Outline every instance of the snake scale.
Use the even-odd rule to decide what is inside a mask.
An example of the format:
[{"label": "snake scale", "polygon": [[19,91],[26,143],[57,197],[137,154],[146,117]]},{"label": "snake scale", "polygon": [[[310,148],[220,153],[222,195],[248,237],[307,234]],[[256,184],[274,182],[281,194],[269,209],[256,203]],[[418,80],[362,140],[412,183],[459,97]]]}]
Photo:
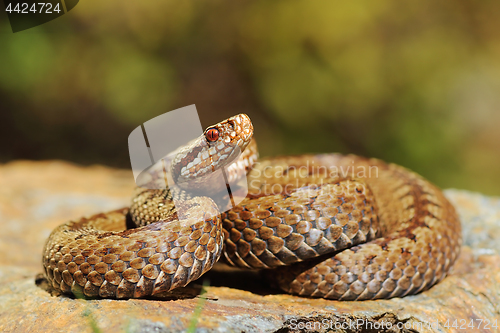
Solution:
[{"label": "snake scale", "polygon": [[[229,264],[245,268],[267,270],[277,285],[286,292],[298,295],[340,300],[362,300],[397,297],[418,293],[429,288],[444,278],[459,254],[461,243],[461,226],[455,210],[438,188],[418,175],[400,166],[358,156],[334,154],[288,156],[257,160],[257,150],[253,135],[253,126],[247,115],[240,114],[210,127],[188,147],[181,148],[173,155],[172,172],[177,181],[226,167],[230,177],[239,177],[247,172],[248,194],[237,206],[218,214],[220,208],[211,198],[183,195],[181,184],[178,189],[137,189],[130,207],[65,223],[54,230],[45,244],[42,261],[46,277],[53,288],[63,293],[94,297],[126,299],[153,296],[186,285],[206,272],[221,256]],[[243,152],[237,159],[232,152],[237,148]],[[173,195],[182,205],[172,206]],[[199,182],[209,187],[211,182]],[[127,221],[136,227],[127,227]]]}]

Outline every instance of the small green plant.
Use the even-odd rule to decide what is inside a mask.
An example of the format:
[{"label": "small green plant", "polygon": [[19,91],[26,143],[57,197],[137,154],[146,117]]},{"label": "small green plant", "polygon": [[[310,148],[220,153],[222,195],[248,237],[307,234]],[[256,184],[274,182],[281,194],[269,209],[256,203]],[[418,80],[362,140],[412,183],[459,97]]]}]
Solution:
[{"label": "small green plant", "polygon": [[200,316],[207,298],[202,296],[206,293],[206,289],[209,285],[209,281],[208,280],[204,280],[203,284],[198,300],[197,304],[194,310],[194,312],[187,330],[186,332],[189,333],[194,333],[196,329],[198,322]]},{"label": "small green plant", "polygon": [[93,333],[102,333],[103,331],[99,328],[91,310],[87,307],[88,308],[84,310],[83,315],[83,316],[88,318],[88,321],[91,329]]},{"label": "small green plant", "polygon": [[89,303],[85,301],[85,295],[81,292],[79,292],[76,290],[73,291],[75,298],[82,301],[82,304],[85,304],[85,308],[82,314],[83,317],[87,317],[88,322],[91,329],[93,333],[102,333],[103,331],[98,327],[97,322],[94,317],[93,313],[89,306]]}]

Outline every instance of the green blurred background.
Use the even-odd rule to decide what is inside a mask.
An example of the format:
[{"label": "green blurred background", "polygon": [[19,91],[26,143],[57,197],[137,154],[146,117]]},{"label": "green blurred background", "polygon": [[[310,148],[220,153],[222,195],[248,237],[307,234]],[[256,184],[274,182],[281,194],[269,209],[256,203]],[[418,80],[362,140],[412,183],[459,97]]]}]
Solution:
[{"label": "green blurred background", "polygon": [[13,34],[4,12],[0,19],[0,162],[18,159],[63,159],[86,165],[96,163],[125,168],[130,167],[127,144],[128,134],[141,123],[167,111],[196,103],[203,125],[207,126],[236,113],[246,113],[253,119],[262,156],[336,151],[376,157],[411,168],[441,186],[467,189],[500,196],[500,2],[491,0],[405,2],[397,1],[269,1],[209,2],[156,0],[146,1],[84,0],[65,16],[38,27]]}]

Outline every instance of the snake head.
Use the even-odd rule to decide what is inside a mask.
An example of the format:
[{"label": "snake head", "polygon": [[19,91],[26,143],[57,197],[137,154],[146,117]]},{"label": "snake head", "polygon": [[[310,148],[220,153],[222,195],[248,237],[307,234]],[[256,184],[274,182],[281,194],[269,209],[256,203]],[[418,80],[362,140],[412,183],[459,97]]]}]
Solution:
[{"label": "snake head", "polygon": [[245,149],[251,141],[253,134],[253,126],[249,117],[244,114],[240,114],[208,127],[201,136],[188,145],[180,149],[172,161],[172,175],[175,182],[179,187],[184,188],[190,187],[194,189],[198,188],[203,189],[213,188],[215,181],[212,179],[220,176],[215,176],[215,172],[230,165]]},{"label": "snake head", "polygon": [[217,147],[217,152],[229,152],[229,147],[235,148],[238,147],[242,153],[245,149],[253,135],[253,126],[249,117],[245,114],[241,114],[234,116],[207,128],[203,135],[207,143],[211,147]]}]

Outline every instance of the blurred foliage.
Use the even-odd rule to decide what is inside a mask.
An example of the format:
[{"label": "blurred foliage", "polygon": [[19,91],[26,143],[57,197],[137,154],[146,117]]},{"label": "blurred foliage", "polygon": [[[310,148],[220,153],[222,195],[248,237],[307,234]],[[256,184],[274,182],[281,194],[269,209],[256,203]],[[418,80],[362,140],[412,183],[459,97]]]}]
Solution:
[{"label": "blurred foliage", "polygon": [[233,114],[245,112],[253,119],[262,155],[290,154],[337,151],[376,157],[411,168],[443,187],[465,188],[500,195],[500,19],[500,2],[491,0],[450,2],[442,1],[408,3],[384,0],[363,2],[337,1],[243,1],[235,3],[218,1],[203,3],[192,1],[153,0],[148,2],[84,1],[65,16],[39,27],[12,35],[5,16],[0,26],[0,120],[3,129],[0,133],[0,160],[5,161],[22,158],[37,159],[62,158],[84,164],[97,163],[129,168],[127,135],[141,123],[167,111],[196,103],[203,125],[207,126]]}]

